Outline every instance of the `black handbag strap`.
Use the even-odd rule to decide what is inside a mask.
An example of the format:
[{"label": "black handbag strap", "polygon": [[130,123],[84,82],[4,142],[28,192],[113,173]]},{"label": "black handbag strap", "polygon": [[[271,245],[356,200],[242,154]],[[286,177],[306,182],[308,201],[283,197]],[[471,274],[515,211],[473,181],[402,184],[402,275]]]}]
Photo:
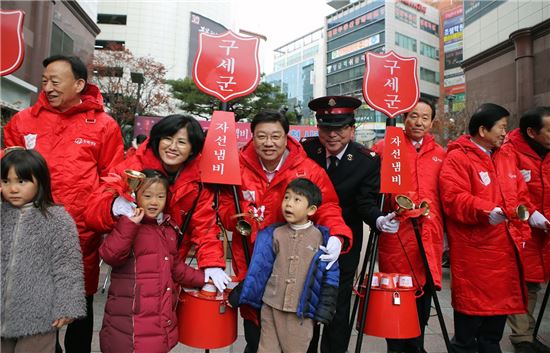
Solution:
[{"label": "black handbag strap", "polygon": [[179,250],[183,242],[183,239],[186,231],[189,225],[190,221],[195,209],[201,194],[202,190],[202,183],[199,183],[199,190],[198,194],[193,203],[191,208],[187,214],[181,229],[176,229],[177,232],[179,236],[178,237],[178,242],[177,246],[178,250]]}]

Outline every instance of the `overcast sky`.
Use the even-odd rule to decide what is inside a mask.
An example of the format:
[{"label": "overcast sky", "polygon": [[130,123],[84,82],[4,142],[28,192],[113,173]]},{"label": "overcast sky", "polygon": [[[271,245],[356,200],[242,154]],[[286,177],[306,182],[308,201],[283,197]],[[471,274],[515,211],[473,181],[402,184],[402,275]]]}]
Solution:
[{"label": "overcast sky", "polygon": [[335,11],[326,4],[326,0],[277,0],[273,1],[265,0],[235,0],[237,3],[236,9],[237,13],[235,24],[239,29],[243,29],[267,36],[267,41],[260,44],[262,53],[265,57],[263,60],[262,72],[268,73],[272,73],[273,57],[273,50],[297,38],[323,26],[325,16]]}]

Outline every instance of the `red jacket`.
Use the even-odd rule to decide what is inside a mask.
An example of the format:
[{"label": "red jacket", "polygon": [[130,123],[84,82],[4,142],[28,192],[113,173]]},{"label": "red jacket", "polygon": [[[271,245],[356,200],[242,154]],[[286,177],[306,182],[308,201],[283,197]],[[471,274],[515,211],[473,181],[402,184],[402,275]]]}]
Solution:
[{"label": "red jacket", "polygon": [[84,260],[86,295],[93,295],[97,290],[99,275],[99,257],[97,251],[101,241],[101,235],[86,227],[84,220],[84,211],[90,207],[88,197],[99,185],[100,177],[105,176],[110,169],[123,160],[123,149],[122,138],[119,126],[110,116],[103,111],[103,101],[97,86],[87,83],[87,89],[81,96],[82,103],[62,113],[50,106],[44,93],[40,93],[38,101],[31,107],[16,114],[4,128],[4,141],[6,147],[19,145],[39,152],[47,160],[52,182],[52,192],[55,202],[62,204],[75,220],[79,234],[81,248]]},{"label": "red jacket", "polygon": [[103,353],[133,352],[138,353],[166,353],[177,344],[178,337],[177,318],[175,309],[178,301],[178,288],[176,283],[186,287],[201,287],[204,283],[204,272],[192,268],[184,263],[177,254],[177,236],[167,216],[163,224],[158,225],[156,219],[145,217],[139,225],[134,223],[126,217],[121,217],[113,230],[105,239],[99,250],[101,256],[107,264],[112,265],[111,280],[100,337],[100,348]]},{"label": "red jacket", "polygon": [[[203,186],[195,209],[185,235],[185,240],[181,255],[185,256],[190,247],[191,243],[195,245],[198,264],[200,268],[215,267],[225,268],[225,263],[222,242],[218,239],[219,229],[216,223],[216,216],[212,207],[213,193],[207,186]],[[112,175],[104,179],[105,183],[91,197],[90,203],[96,205],[86,211],[86,221],[89,226],[99,231],[106,232],[113,228],[115,221],[111,212],[112,203],[116,193],[115,188],[123,181],[119,176],[123,176],[125,168],[139,171],[145,169],[154,169],[164,172],[163,166],[160,161],[147,146],[147,141],[138,147],[136,154],[113,168]],[[186,164],[179,174],[174,184],[170,186],[170,197],[165,212],[171,215],[177,226],[182,227],[186,215],[192,207],[194,201],[199,195],[199,185],[201,184],[199,167],[200,155]]]},{"label": "red jacket", "polygon": [[[259,230],[278,222],[285,222],[281,209],[282,202],[287,185],[294,179],[300,177],[308,178],[320,188],[322,193],[322,204],[312,218],[314,223],[328,227],[331,235],[340,235],[349,240],[348,250],[352,243],[352,232],[343,220],[342,213],[335,190],[326,172],[314,161],[308,158],[301,145],[289,136],[287,142],[288,155],[281,168],[270,183],[267,178],[254,148],[253,141],[249,141],[240,152],[240,163],[242,182],[239,192],[242,212],[246,212],[254,207],[258,209],[264,207],[263,219],[260,223],[252,222],[253,228],[252,234],[247,238],[250,252],[252,251],[256,235]],[[234,231],[232,243],[233,266],[239,281],[245,278],[247,268],[240,234]],[[224,225],[233,231],[236,219],[231,217],[235,212],[232,198],[225,194],[222,199],[224,214]],[[253,311],[245,306],[241,306],[241,313],[245,319],[256,320]]]},{"label": "red jacket", "polygon": [[[426,134],[423,140],[421,149],[417,153],[409,138],[405,138],[405,144],[411,169],[413,192],[405,193],[418,206],[422,200],[427,200],[430,205],[430,212],[428,216],[419,218],[418,221],[428,262],[436,287],[441,289],[443,240],[443,225],[442,212],[439,191],[439,175],[446,153],[444,149],[436,143],[432,135]],[[390,234],[382,233],[379,242],[379,263],[380,271],[387,273],[412,273],[414,278],[418,279],[420,286],[424,286],[426,279],[424,266],[419,251],[411,220],[401,221],[399,230],[397,234]],[[397,207],[394,200],[395,195],[387,195],[386,201],[387,211],[394,211]],[[384,145],[384,139],[373,146],[373,150],[382,156]]]},{"label": "red jacket", "polygon": [[[550,153],[543,159],[533,150],[522,135],[519,129],[515,129],[509,133],[507,140],[503,146],[502,151],[508,153],[520,170],[528,187],[530,200],[533,205],[533,209],[537,210],[541,213],[548,219],[550,219]],[[547,282],[550,278],[550,236],[541,229],[531,228],[532,239],[527,241],[524,251],[525,273],[527,282]]]},{"label": "red jacket", "polygon": [[[454,309],[464,314],[486,316],[525,313],[527,298],[521,256],[521,250],[525,235],[529,235],[529,227],[526,222],[520,222],[514,216],[516,207],[520,204],[527,204],[527,188],[521,174],[512,161],[498,150],[494,152],[492,158],[471,141],[469,135],[464,135],[448,145],[448,155],[444,162],[440,175],[441,200],[445,214],[450,249],[452,280],[452,304]],[[497,206],[502,208],[510,221],[494,225],[489,224],[488,213]]]},{"label": "red jacket", "polygon": [[[240,154],[240,162],[242,181],[240,189],[241,206],[242,212],[246,212],[253,207],[260,208],[264,206],[263,219],[260,223],[252,221],[253,229],[252,234],[248,237],[250,252],[252,250],[257,231],[277,222],[285,222],[281,209],[282,202],[287,185],[294,179],[299,177],[308,178],[320,188],[322,193],[322,204],[312,218],[314,223],[328,227],[331,235],[341,235],[349,240],[349,247],[351,247],[352,238],[351,231],[342,218],[342,214],[334,188],[326,172],[316,163],[307,157],[301,145],[289,136],[287,149],[289,153],[285,161],[271,182],[268,181],[254,148],[252,140],[244,146]],[[240,236],[234,232],[234,238],[232,243],[235,271],[239,278],[244,278],[246,267]],[[230,229],[234,229],[235,220],[225,222]],[[234,206],[226,200],[224,204],[230,209],[234,210]]]}]

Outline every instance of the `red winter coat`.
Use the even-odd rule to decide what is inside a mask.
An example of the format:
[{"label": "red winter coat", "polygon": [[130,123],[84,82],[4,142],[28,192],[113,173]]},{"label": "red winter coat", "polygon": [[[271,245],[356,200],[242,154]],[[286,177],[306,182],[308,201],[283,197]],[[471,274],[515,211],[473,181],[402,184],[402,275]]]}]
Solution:
[{"label": "red winter coat", "polygon": [[[432,135],[426,134],[423,140],[421,150],[417,152],[409,138],[405,138],[405,146],[407,150],[409,163],[411,169],[413,192],[405,193],[418,206],[422,200],[427,200],[430,205],[430,214],[426,217],[420,217],[418,221],[428,262],[436,287],[441,289],[443,240],[443,225],[442,212],[439,191],[439,175],[446,153],[444,149],[436,143]],[[417,278],[420,286],[424,286],[426,279],[424,266],[419,251],[411,220],[405,220],[400,223],[398,234],[390,234],[382,233],[379,242],[379,266],[381,272],[390,273],[413,273],[413,278]],[[397,207],[394,201],[395,195],[387,195],[386,201],[387,211],[394,211]],[[384,145],[384,139],[373,146],[373,150],[382,156]]]},{"label": "red winter coat", "polygon": [[[200,268],[215,267],[225,268],[224,254],[222,244],[218,239],[219,229],[216,223],[216,216],[212,207],[213,193],[208,187],[203,186],[195,209],[185,235],[185,242],[180,255],[185,256],[192,242],[195,246],[198,264]],[[187,163],[180,172],[174,184],[170,186],[170,197],[165,212],[170,215],[177,225],[181,228],[185,219],[186,214],[190,211],[195,200],[199,196],[200,174],[199,166],[200,160],[200,155]],[[109,176],[101,188],[92,195],[90,203],[96,206],[86,211],[86,221],[90,226],[99,231],[106,232],[113,228],[115,220],[112,216],[111,209],[115,194],[114,188],[122,183],[121,178]],[[148,141],[140,145],[135,155],[116,166],[111,172],[122,177],[125,169],[131,169],[139,171],[145,169],[154,169],[164,172],[163,166],[160,161],[147,146]]]},{"label": "red winter coat", "polygon": [[[288,145],[289,155],[271,182],[268,181],[254,148],[253,141],[244,146],[240,154],[240,160],[242,183],[240,189],[241,207],[243,212],[247,211],[253,206],[257,208],[265,206],[262,223],[252,222],[253,228],[252,234],[248,237],[250,250],[252,250],[257,231],[277,222],[285,222],[281,209],[282,202],[287,185],[294,179],[299,177],[308,178],[320,188],[322,193],[322,204],[312,218],[313,222],[328,227],[331,235],[341,235],[349,240],[349,247],[351,247],[352,237],[350,229],[343,221],[342,214],[334,188],[326,172],[317,164],[306,155],[301,145],[292,138],[288,136]],[[232,246],[235,260],[235,270],[239,278],[244,278],[246,267],[242,245],[242,241],[234,238]],[[227,222],[230,229],[234,226],[235,221]]]},{"label": "red winter coat", "polygon": [[113,230],[105,239],[99,250],[101,257],[112,267],[111,280],[100,337],[100,348],[103,353],[141,352],[146,353],[166,353],[177,344],[178,334],[176,307],[178,300],[178,284],[187,287],[201,287],[204,283],[204,272],[192,268],[184,263],[177,254],[177,236],[167,216],[162,224],[158,225],[156,220],[145,216],[140,225],[136,224],[126,217],[121,217]]},{"label": "red winter coat", "polygon": [[62,113],[50,106],[44,93],[40,93],[37,103],[31,107],[15,115],[4,128],[4,141],[6,147],[21,146],[38,151],[47,160],[52,182],[52,192],[55,202],[62,204],[76,222],[84,261],[86,295],[93,295],[97,290],[99,275],[99,257],[97,252],[101,241],[101,236],[86,226],[84,220],[84,211],[91,206],[88,199],[91,193],[98,188],[100,177],[105,176],[110,169],[123,160],[123,148],[121,132],[117,123],[103,111],[103,100],[97,86],[87,83],[87,89],[81,96],[82,103]]},{"label": "red winter coat", "polygon": [[[501,149],[504,152],[508,153],[520,170],[528,186],[530,200],[533,205],[533,211],[537,210],[541,213],[548,219],[550,219],[550,153],[543,159],[530,147],[518,128],[509,133],[507,140]],[[524,257],[526,281],[539,283],[548,281],[550,278],[550,236],[541,229],[531,228],[532,239],[527,241],[524,250]]]},{"label": "red winter coat", "polygon": [[[314,161],[308,158],[301,145],[289,136],[287,142],[288,155],[280,170],[275,175],[272,181],[268,181],[254,148],[253,141],[249,141],[240,152],[240,162],[242,182],[239,192],[242,212],[247,212],[253,206],[257,208],[265,207],[262,223],[252,222],[253,228],[252,234],[247,238],[251,253],[257,232],[257,231],[277,222],[285,222],[281,209],[282,202],[287,185],[296,178],[301,177],[308,178],[320,188],[322,193],[322,204],[312,218],[314,223],[328,227],[331,235],[340,235],[349,240],[348,250],[351,246],[352,240],[352,232],[342,219],[342,213],[335,190],[326,172]],[[247,267],[245,260],[241,237],[237,232],[233,232],[232,250],[234,270],[240,280],[244,279]],[[234,230],[235,218],[230,218],[235,212],[232,199],[224,195],[223,200],[225,214],[224,223],[229,229]],[[240,310],[244,318],[255,320],[254,315],[243,305]]]},{"label": "red winter coat", "polygon": [[[448,153],[440,173],[441,200],[445,214],[450,249],[452,280],[452,304],[454,309],[463,314],[486,316],[525,313],[527,299],[521,257],[521,248],[525,236],[529,234],[529,228],[526,222],[521,222],[514,218],[515,208],[520,204],[528,204],[526,185],[519,171],[511,160],[497,150],[492,158],[471,141],[469,135],[464,135],[448,145]],[[502,208],[510,221],[494,225],[489,224],[488,213],[497,206]]]}]

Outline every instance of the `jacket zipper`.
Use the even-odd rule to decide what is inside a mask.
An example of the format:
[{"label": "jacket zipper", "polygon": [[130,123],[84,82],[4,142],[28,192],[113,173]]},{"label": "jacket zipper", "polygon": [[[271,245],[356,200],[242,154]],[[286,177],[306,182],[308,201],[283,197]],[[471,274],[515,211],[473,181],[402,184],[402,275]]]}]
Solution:
[{"label": "jacket zipper", "polygon": [[[7,312],[7,308],[9,308],[9,304],[11,304],[12,297],[7,294],[11,292],[12,282],[12,277],[10,274],[10,269],[12,269],[15,261],[15,251],[19,236],[19,231],[21,220],[22,220],[24,211],[21,209],[15,228],[14,233],[14,237],[10,251],[10,258],[7,270],[6,271],[7,280],[6,289],[3,294],[4,300],[4,308],[3,312]],[[6,327],[6,322],[5,318],[2,318],[1,330],[4,334]]]}]

